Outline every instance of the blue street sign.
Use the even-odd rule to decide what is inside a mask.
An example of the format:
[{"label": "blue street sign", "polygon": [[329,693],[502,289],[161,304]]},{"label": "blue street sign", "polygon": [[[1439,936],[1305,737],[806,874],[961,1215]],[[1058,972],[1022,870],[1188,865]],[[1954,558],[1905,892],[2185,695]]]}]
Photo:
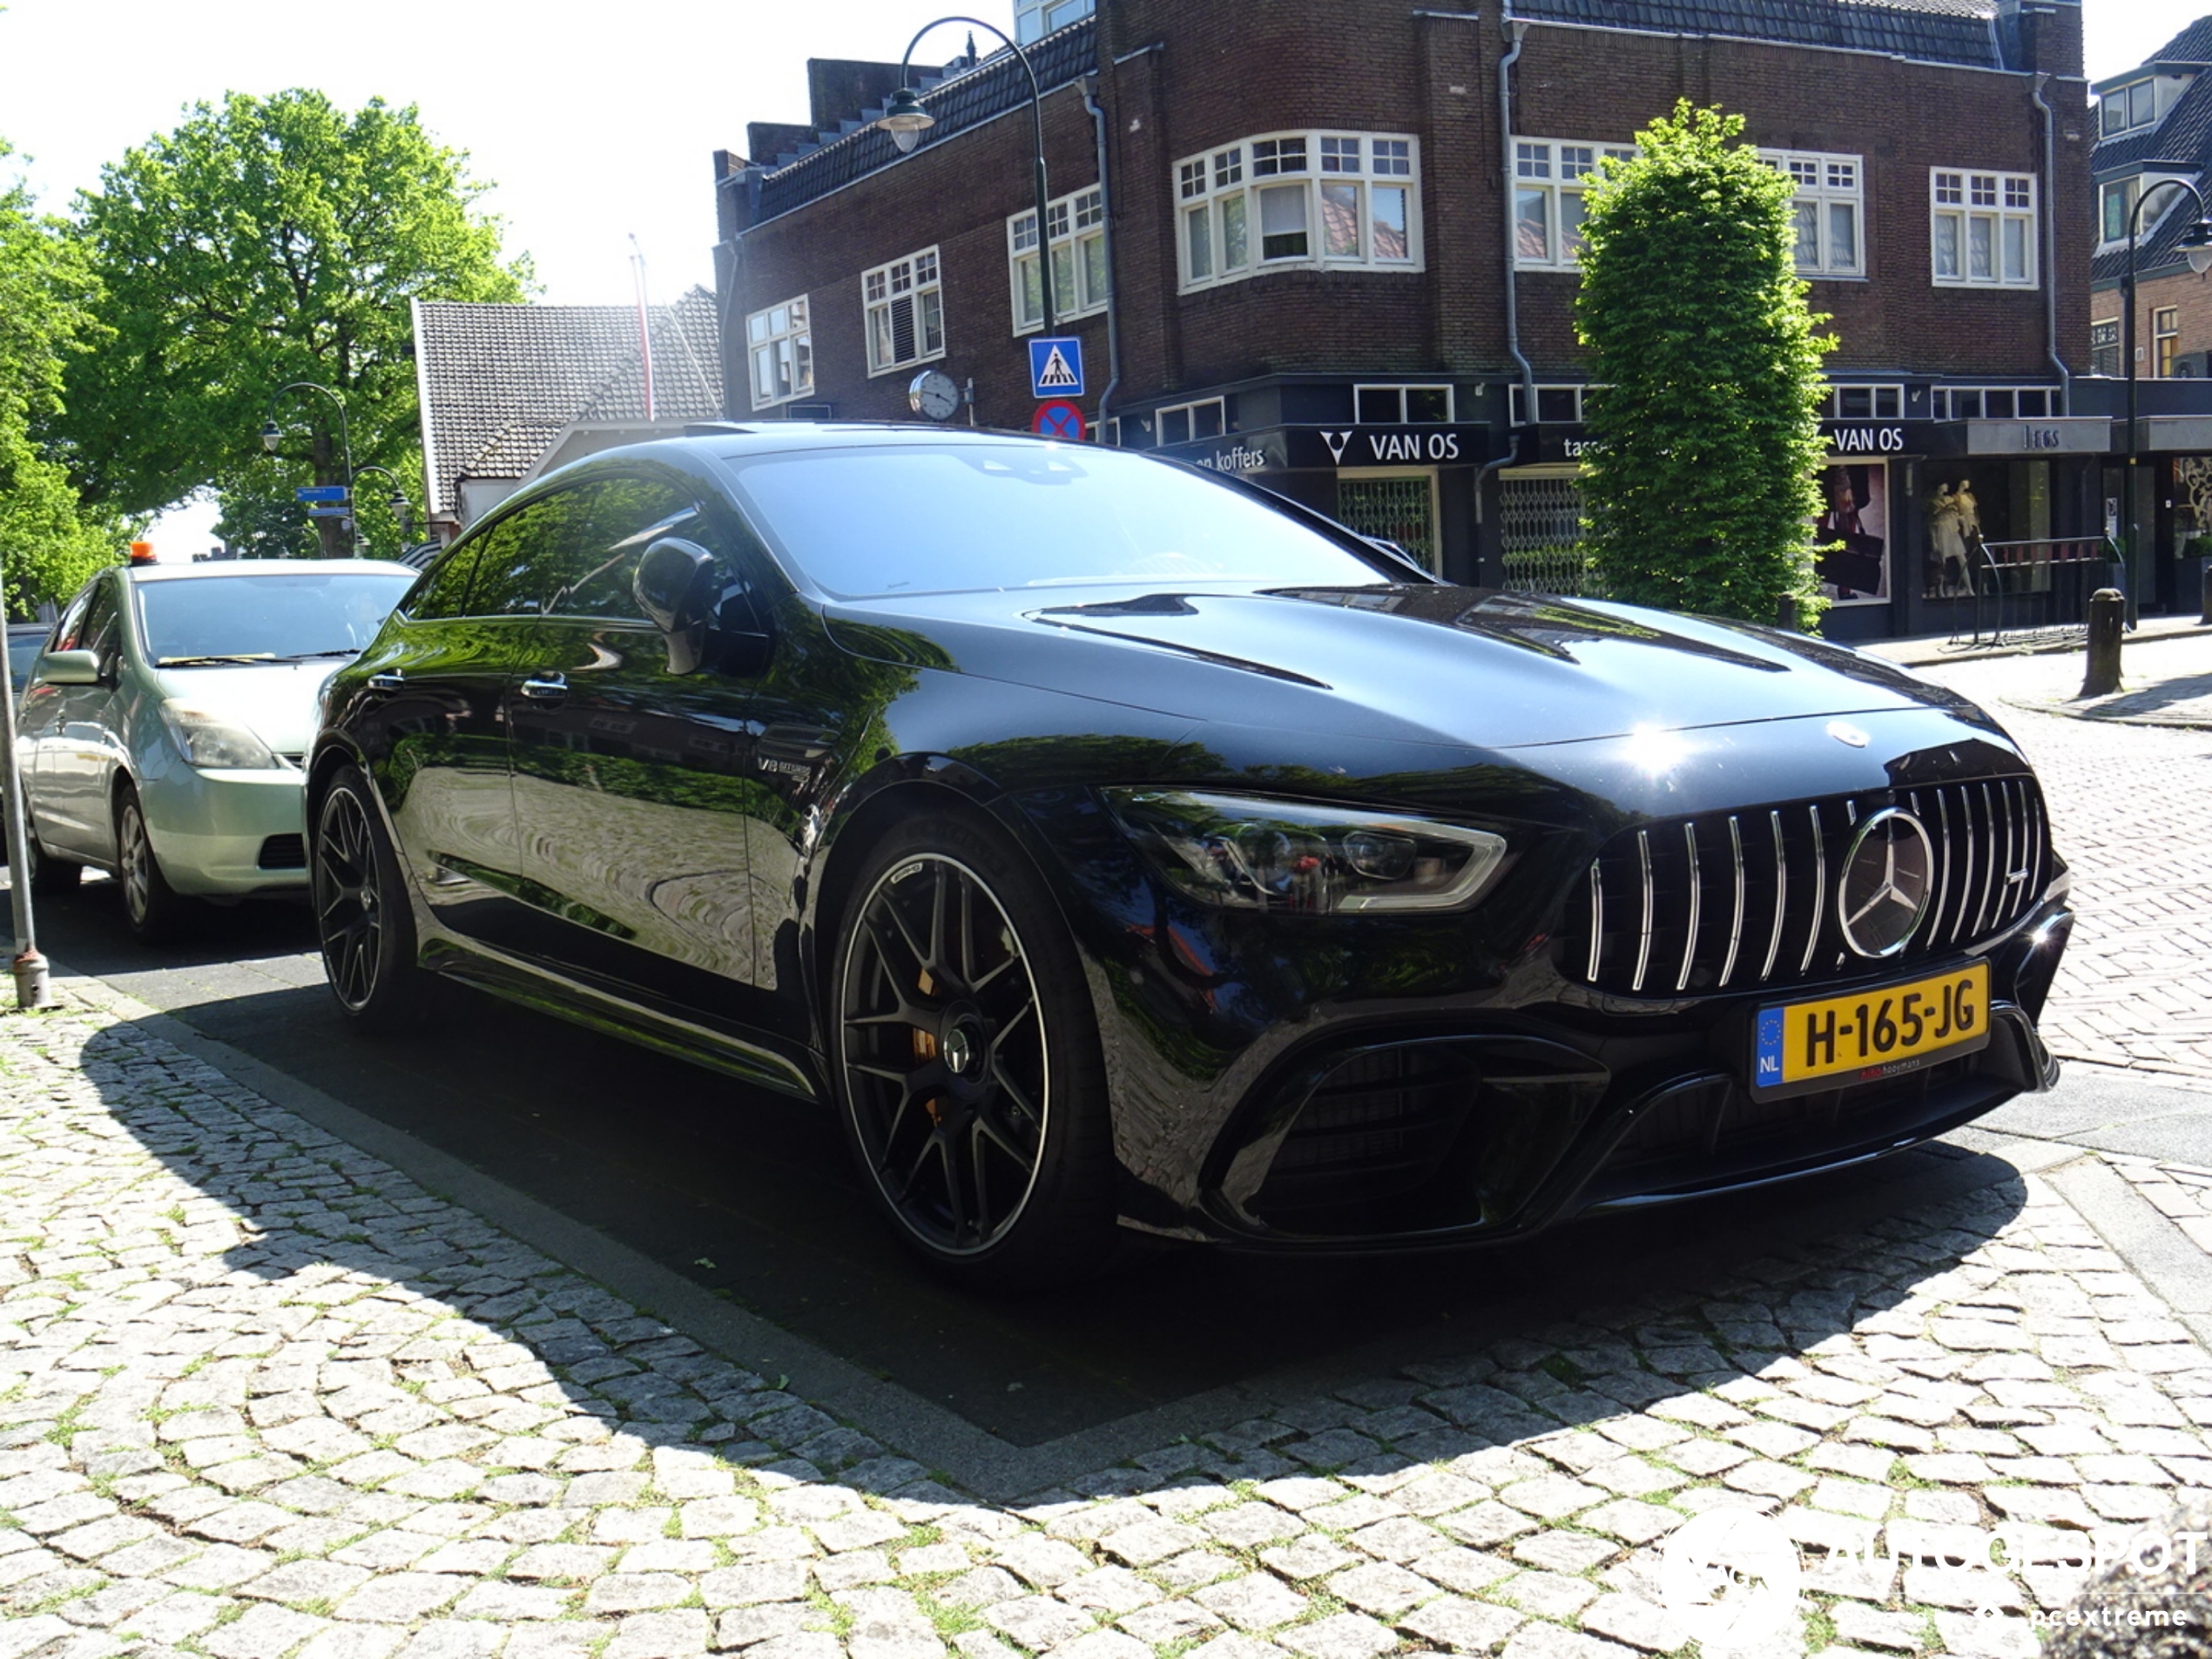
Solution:
[{"label": "blue street sign", "polygon": [[295,490],[295,500],[301,502],[344,502],[347,498],[347,489],[344,485],[299,487]]},{"label": "blue street sign", "polygon": [[1039,400],[1056,398],[1079,399],[1086,395],[1081,341],[1074,337],[1035,338],[1028,341],[1034,395]]},{"label": "blue street sign", "polygon": [[1033,419],[1033,431],[1045,437],[1077,442],[1082,441],[1085,435],[1084,421],[1078,406],[1064,400],[1054,400],[1040,404]]},{"label": "blue street sign", "polygon": [[343,519],[352,516],[350,506],[342,505],[312,505],[308,508],[307,516],[312,518],[327,518]]}]

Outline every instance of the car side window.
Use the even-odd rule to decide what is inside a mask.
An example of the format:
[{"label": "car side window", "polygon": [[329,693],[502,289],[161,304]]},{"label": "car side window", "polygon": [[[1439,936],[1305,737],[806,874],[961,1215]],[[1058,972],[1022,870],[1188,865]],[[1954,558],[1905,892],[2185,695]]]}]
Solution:
[{"label": "car side window", "polygon": [[698,511],[689,492],[658,479],[617,477],[579,486],[574,521],[549,540],[539,569],[546,584],[543,605],[547,615],[645,621],[633,594],[633,577],[644,549],[664,536],[699,538]]},{"label": "car side window", "polygon": [[472,539],[452,550],[435,563],[399,608],[410,617],[421,620],[445,620],[467,616],[471,577],[477,560],[479,542]]},{"label": "car side window", "polygon": [[81,636],[83,620],[93,597],[102,584],[87,584],[71,602],[51,632],[45,649],[51,652],[76,649],[76,642]]},{"label": "car side window", "polygon": [[116,594],[116,583],[110,581],[102,583],[94,592],[71,641],[63,648],[91,651],[98,656],[104,671],[117,653],[120,614]]},{"label": "car side window", "polygon": [[549,567],[564,560],[563,545],[583,532],[588,509],[580,487],[572,487],[537,499],[487,527],[478,539],[479,552],[469,597],[469,614],[481,617],[540,615]]}]

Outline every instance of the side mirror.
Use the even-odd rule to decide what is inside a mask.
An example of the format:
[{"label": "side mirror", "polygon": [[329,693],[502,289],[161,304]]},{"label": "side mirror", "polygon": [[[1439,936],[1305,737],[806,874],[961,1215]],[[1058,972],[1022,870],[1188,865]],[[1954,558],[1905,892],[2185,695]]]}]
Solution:
[{"label": "side mirror", "polygon": [[33,669],[33,677],[53,685],[85,685],[100,684],[102,678],[100,660],[98,652],[87,650],[71,650],[42,654]]},{"label": "side mirror", "polygon": [[708,629],[716,595],[713,556],[705,548],[682,538],[666,537],[653,542],[640,557],[633,579],[633,595],[641,610],[667,637],[670,671],[679,675],[695,672],[705,658]]}]

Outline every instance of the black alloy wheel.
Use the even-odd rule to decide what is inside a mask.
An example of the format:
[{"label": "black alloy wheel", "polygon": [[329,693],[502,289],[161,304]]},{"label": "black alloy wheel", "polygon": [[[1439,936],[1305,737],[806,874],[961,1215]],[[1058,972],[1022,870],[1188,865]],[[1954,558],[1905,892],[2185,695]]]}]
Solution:
[{"label": "black alloy wheel", "polygon": [[1005,1285],[1063,1281],[1098,1267],[1111,1221],[1110,1157],[1102,1061],[1082,979],[1056,914],[1018,851],[962,817],[914,819],[875,849],[847,907],[837,957],[834,1045],[846,1132],[873,1190],[904,1239],[934,1264],[960,1276]]},{"label": "black alloy wheel", "polygon": [[167,942],[183,931],[188,900],[172,887],[161,868],[146,826],[143,806],[132,786],[122,785],[116,807],[117,870],[126,920],[137,939],[148,945]]},{"label": "black alloy wheel", "polygon": [[415,962],[415,934],[395,854],[369,793],[370,786],[358,769],[348,765],[338,772],[320,806],[311,851],[311,895],[327,983],[341,1010],[363,1030],[381,1031],[416,1022],[427,1012],[426,974]]}]

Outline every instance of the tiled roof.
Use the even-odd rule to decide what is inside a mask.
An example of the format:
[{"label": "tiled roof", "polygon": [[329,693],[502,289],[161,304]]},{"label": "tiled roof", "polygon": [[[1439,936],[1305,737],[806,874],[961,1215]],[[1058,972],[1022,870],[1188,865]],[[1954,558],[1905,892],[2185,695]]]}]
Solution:
[{"label": "tiled roof", "polygon": [[[2155,126],[2097,142],[2093,156],[2093,172],[2100,178],[2120,175],[2149,162],[2173,162],[2202,185],[2212,160],[2212,72],[2197,74]],[[2176,192],[2169,201],[2155,208],[2162,216],[2134,253],[2138,277],[2181,262],[2180,239],[2198,220],[2187,197]],[[2212,17],[2191,24],[2145,64],[2212,63]],[[2128,260],[2123,250],[2098,256],[2093,265],[2093,282],[2108,285],[2122,280]]]},{"label": "tiled roof", "polygon": [[1510,0],[1510,14],[1534,21],[1580,24],[1642,31],[1684,34],[1713,34],[1887,53],[1919,60],[1983,67],[2003,67],[1993,23],[1995,7],[1986,0]]},{"label": "tiled roof", "polygon": [[[644,421],[643,370],[635,307],[424,302],[417,307],[416,353],[425,395],[422,419],[433,514],[455,508],[459,478],[524,478],[566,428],[578,421]],[[651,308],[656,413],[663,419],[712,419],[720,414],[718,331],[716,303],[706,289],[695,287],[671,305]]]},{"label": "tiled roof", "polygon": [[2212,16],[2192,23],[2164,47],[2145,61],[2152,63],[2212,63]]},{"label": "tiled roof", "polygon": [[[789,158],[779,158],[760,180],[756,223],[786,212],[900,158],[891,135],[870,125],[881,111],[868,111],[840,133],[824,134],[821,146]],[[960,71],[923,91],[921,101],[937,123],[925,136],[925,146],[1006,113],[1028,107],[1032,98],[1029,81],[1014,54],[1003,51],[985,57],[974,69]],[[1086,17],[1025,48],[1040,89],[1048,93],[1092,71],[1096,67],[1096,17]]]}]

